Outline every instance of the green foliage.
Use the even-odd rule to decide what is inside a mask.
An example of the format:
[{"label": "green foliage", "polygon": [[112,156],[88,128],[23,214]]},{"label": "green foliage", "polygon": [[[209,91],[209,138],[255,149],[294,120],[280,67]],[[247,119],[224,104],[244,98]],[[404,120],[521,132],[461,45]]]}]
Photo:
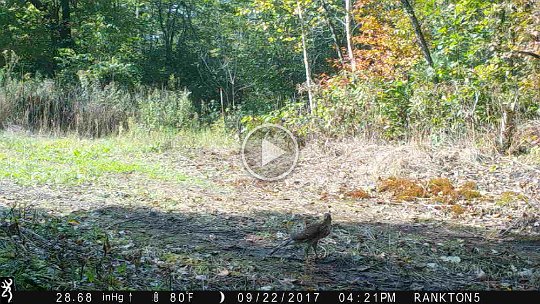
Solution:
[{"label": "green foliage", "polygon": [[398,80],[385,87],[381,93],[377,97],[376,101],[378,108],[377,112],[380,113],[383,125],[384,135],[388,138],[400,138],[406,135],[408,127],[411,104],[410,100],[411,90],[409,84]]},{"label": "green foliage", "polygon": [[95,60],[92,54],[77,54],[73,49],[59,49],[59,55],[56,59],[61,69],[57,75],[57,79],[68,84],[76,84],[81,78],[85,78],[85,81],[91,81],[96,82],[103,86],[113,83],[125,87],[132,88],[140,83],[140,76],[133,64],[120,62],[116,57],[112,57],[108,60],[103,60],[99,61]]},{"label": "green foliage", "polygon": [[[223,119],[227,127],[237,127],[242,116],[248,116],[243,124],[254,125],[264,122],[280,122],[299,133],[319,133],[330,136],[346,136],[360,133],[392,139],[402,139],[418,133],[462,134],[466,130],[497,131],[505,108],[516,108],[518,119],[534,119],[540,114],[538,42],[538,0],[422,0],[410,1],[428,45],[434,63],[427,64],[416,41],[414,29],[399,0],[357,1],[353,4],[354,25],[351,39],[357,70],[352,74],[346,52],[346,37],[341,22],[345,14],[342,0],[315,0],[172,1],[142,0],[68,2],[69,15],[65,15],[52,0],[42,0],[43,6],[24,1],[8,0],[0,8],[0,48],[10,55],[1,60],[0,124],[17,123],[37,129],[69,129],[93,136],[114,133],[125,127],[128,118],[133,117],[148,128],[183,128],[196,122],[206,126]],[[306,79],[301,38],[302,28],[305,32],[305,44],[309,59],[316,109],[305,110]],[[303,13],[304,24],[300,24],[298,7]]]},{"label": "green foliage", "polygon": [[[344,73],[322,78],[316,95],[317,105],[313,116],[305,115],[312,129],[333,136],[362,133],[392,139],[397,139],[416,134],[431,135],[460,135],[469,130],[498,131],[504,107],[516,108],[518,119],[524,120],[539,117],[539,61],[533,57],[521,54],[515,50],[530,45],[530,35],[535,35],[529,24],[536,22],[527,14],[539,9],[537,4],[527,1],[467,1],[455,0],[446,5],[439,1],[417,1],[415,7],[418,17],[423,23],[423,30],[429,41],[435,64],[434,69],[428,68],[422,57],[411,54],[410,49],[414,33],[409,25],[393,21],[393,16],[381,15],[369,8],[377,4],[389,14],[398,14],[389,3],[365,2],[358,6],[356,18],[362,21],[364,32],[354,39],[370,47],[361,47],[356,53],[358,64],[363,68],[355,74]],[[394,32],[388,30],[389,25],[394,28]],[[410,62],[411,68],[403,70]],[[400,61],[393,60],[399,56]]]},{"label": "green foliage", "polygon": [[[59,7],[51,0],[42,0],[43,6],[35,6],[29,2],[9,0],[1,8],[0,25],[9,30],[0,33],[0,49],[13,49],[22,59],[20,65],[24,72],[39,73],[56,78],[60,83],[76,84],[82,74],[103,86],[113,82],[120,86],[135,87],[139,84],[155,87],[166,86],[171,75],[175,75],[180,87],[190,90],[194,107],[200,114],[212,99],[217,103],[203,119],[212,123],[222,111],[249,113],[266,113],[279,107],[294,94],[297,85],[305,79],[299,40],[299,30],[294,1],[261,5],[262,1],[172,1],[134,0],[115,2],[101,0],[77,3],[69,2],[70,15],[69,30],[72,41],[62,41],[59,24],[63,24],[63,13],[55,10]],[[319,15],[320,4],[316,1],[301,1],[313,31],[309,43],[309,51],[320,55],[314,56],[313,73],[330,72],[329,59],[332,55],[332,45],[327,42],[328,28]],[[326,1],[335,12],[339,11],[336,0]]]},{"label": "green foliage", "polygon": [[186,90],[182,91],[178,91],[158,90],[156,89],[149,92],[144,98],[139,101],[140,115],[140,121],[146,126],[152,128],[162,128],[160,127],[179,129],[192,126],[195,121],[193,116],[194,112],[189,97],[190,93]]},{"label": "green foliage", "polygon": [[[15,277],[19,288],[25,290],[68,290],[73,287],[74,281],[81,290],[104,289],[123,289],[134,286],[132,278],[139,272],[150,272],[154,270],[151,266],[141,262],[140,253],[134,249],[130,250],[105,252],[105,245],[132,247],[133,241],[115,235],[113,239],[111,232],[92,222],[92,227],[84,225],[89,223],[88,216],[76,213],[65,216],[53,216],[37,211],[31,212],[23,207],[13,206],[12,208],[0,210],[0,223],[7,228],[0,231],[1,244],[0,249],[0,272]],[[161,279],[157,274],[153,274],[149,280],[143,286],[157,285]],[[24,241],[20,241],[21,231],[28,233]],[[79,299],[84,299],[90,301],[90,297],[81,293]]]},{"label": "green foliage", "polygon": [[311,127],[310,118],[307,114],[305,103],[290,103],[281,108],[262,115],[249,115],[243,116],[240,122],[242,126],[249,130],[251,130],[263,124],[277,124],[282,125],[287,128],[298,136],[305,136],[312,131]]}]

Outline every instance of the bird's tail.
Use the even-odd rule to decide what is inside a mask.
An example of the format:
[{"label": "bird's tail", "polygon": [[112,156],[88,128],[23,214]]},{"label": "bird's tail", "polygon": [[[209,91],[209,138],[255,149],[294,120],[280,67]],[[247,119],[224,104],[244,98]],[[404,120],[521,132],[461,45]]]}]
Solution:
[{"label": "bird's tail", "polygon": [[278,250],[283,247],[288,245],[289,244],[294,240],[291,239],[289,239],[285,241],[276,247],[271,251],[269,255],[272,255],[273,254]]}]

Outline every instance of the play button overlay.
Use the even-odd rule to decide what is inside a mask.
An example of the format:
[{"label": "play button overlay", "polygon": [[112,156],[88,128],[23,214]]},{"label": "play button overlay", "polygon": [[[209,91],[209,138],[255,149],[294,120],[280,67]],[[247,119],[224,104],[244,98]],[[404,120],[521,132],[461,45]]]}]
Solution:
[{"label": "play button overlay", "polygon": [[285,178],[295,167],[298,159],[299,153],[297,142],[295,138],[291,132],[282,126],[273,124],[264,124],[250,131],[243,141],[241,154],[244,167],[253,176],[259,179],[267,181],[275,181]]},{"label": "play button overlay", "polygon": [[265,166],[271,162],[286,154],[287,152],[278,147],[267,140],[263,138],[262,145],[262,149],[263,153],[261,153],[261,166]]}]

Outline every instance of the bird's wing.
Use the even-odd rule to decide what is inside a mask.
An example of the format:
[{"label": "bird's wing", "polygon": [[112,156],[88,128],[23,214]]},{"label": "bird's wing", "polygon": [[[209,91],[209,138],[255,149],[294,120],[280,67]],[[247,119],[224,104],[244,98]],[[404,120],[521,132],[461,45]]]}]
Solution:
[{"label": "bird's wing", "polygon": [[291,239],[295,240],[296,241],[304,241],[311,240],[315,239],[318,235],[320,231],[321,224],[319,223],[315,223],[305,227],[301,232],[295,233],[291,235]]}]

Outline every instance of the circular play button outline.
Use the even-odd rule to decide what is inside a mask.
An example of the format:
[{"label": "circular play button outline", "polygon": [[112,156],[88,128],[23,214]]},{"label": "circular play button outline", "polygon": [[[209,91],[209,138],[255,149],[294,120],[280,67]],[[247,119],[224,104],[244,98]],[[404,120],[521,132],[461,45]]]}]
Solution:
[{"label": "circular play button outline", "polygon": [[[241,153],[243,165],[246,170],[253,176],[258,179],[266,181],[275,181],[283,179],[293,171],[297,164],[299,156],[299,150],[297,141],[293,134],[287,129],[280,125],[274,124],[266,123],[255,128],[249,132],[246,136],[243,141]],[[251,136],[256,132],[265,128],[275,128],[279,129],[287,134],[292,141],[294,145],[294,157],[293,161],[288,170],[275,177],[269,177],[261,175],[254,171],[250,166],[247,161],[246,156],[246,146]],[[262,161],[261,159],[262,166],[266,166],[274,160],[282,156],[283,152],[282,149],[276,146],[267,140],[263,138],[261,145],[261,150],[263,150],[261,153]],[[273,153],[279,153],[279,155],[273,155],[269,157],[265,157],[264,152],[265,148],[266,149],[272,150]]]}]

